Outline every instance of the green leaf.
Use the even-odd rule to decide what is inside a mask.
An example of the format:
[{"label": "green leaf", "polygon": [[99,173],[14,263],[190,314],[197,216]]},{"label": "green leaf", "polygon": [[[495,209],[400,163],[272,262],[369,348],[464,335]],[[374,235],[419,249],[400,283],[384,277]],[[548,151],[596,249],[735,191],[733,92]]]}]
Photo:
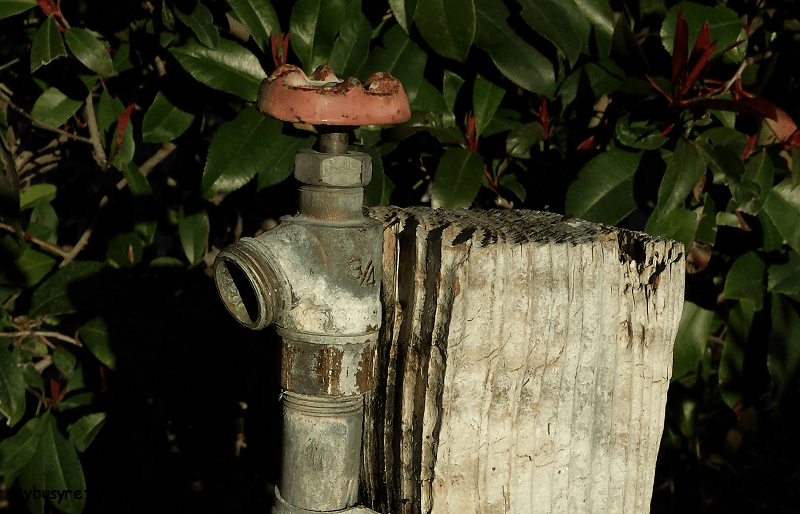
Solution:
[{"label": "green leaf", "polygon": [[108,243],[106,251],[106,262],[115,268],[131,268],[136,264],[142,261],[144,248],[145,244],[138,231],[128,231],[116,234]]},{"label": "green leaf", "polygon": [[570,66],[574,66],[583,49],[588,45],[591,28],[587,19],[575,3],[571,0],[521,0],[522,7],[521,16],[530,27],[554,44],[566,57]]},{"label": "green leaf", "polygon": [[445,152],[438,165],[432,186],[432,208],[469,208],[478,193],[483,175],[483,162],[480,155],[464,148],[456,148],[450,147]]},{"label": "green leaf", "polygon": [[159,91],[150,107],[145,114],[142,124],[142,138],[144,142],[155,143],[164,143],[169,142],[177,138],[188,129],[195,117],[194,115],[181,110],[173,105],[166,97],[163,92]]},{"label": "green leaf", "polygon": [[67,54],[61,34],[52,16],[47,17],[34,36],[31,48],[31,74],[43,65],[47,64],[59,56],[67,56]]},{"label": "green leaf", "polygon": [[282,182],[292,171],[294,155],[299,149],[312,146],[314,137],[308,136],[300,138],[282,134],[283,123],[263,115],[252,105],[243,111],[233,120],[220,127],[211,143],[201,184],[203,195],[208,198],[219,192],[229,192],[237,190],[246,184],[257,174],[259,175],[259,189]]},{"label": "green leaf", "polygon": [[157,226],[157,214],[156,207],[149,182],[136,165],[132,163],[128,163],[123,169],[123,174],[127,182],[133,198],[133,202],[131,206],[132,213],[134,220],[134,228],[136,233],[140,235],[146,244],[151,244],[154,238]]},{"label": "green leaf", "polygon": [[351,0],[348,5],[348,11],[338,37],[335,41],[328,64],[340,78],[354,76],[366,59],[369,52],[369,44],[371,39],[372,27],[361,11],[361,2],[357,0]]},{"label": "green leaf", "polygon": [[76,357],[70,352],[63,348],[56,348],[53,354],[53,361],[56,366],[64,375],[68,375],[74,368],[76,363]]},{"label": "green leaf", "polygon": [[92,31],[78,27],[72,27],[65,32],[65,39],[70,51],[88,68],[102,77],[111,75],[113,71],[113,64],[110,56],[105,46],[95,35]]},{"label": "green leaf", "polygon": [[[47,411],[42,417],[40,424],[39,435],[34,453],[28,461],[19,471],[19,483],[22,490],[32,491],[33,487],[37,487],[41,488],[45,483],[45,477],[43,457],[43,453],[39,450],[41,441],[48,427],[45,421],[51,414]],[[45,499],[42,494],[37,498],[35,495],[31,494],[27,501],[28,510],[34,514],[44,514],[44,507]]]},{"label": "green leaf", "polygon": [[290,28],[292,47],[302,63],[305,70],[310,73],[322,64],[326,64],[331,55],[334,45],[335,36],[344,21],[346,7],[345,0],[299,0],[293,5],[290,23]]},{"label": "green leaf", "polygon": [[686,199],[702,176],[706,168],[697,148],[683,139],[680,139],[671,160],[668,165],[658,191],[658,203],[650,218],[654,222],[680,206],[683,206]]},{"label": "green leaf", "polygon": [[[129,120],[127,127],[123,135],[123,140],[119,152],[115,158],[113,165],[118,169],[121,170],[126,166],[132,163],[135,152],[134,129],[132,121]],[[111,153],[111,149],[116,147],[116,141],[119,135],[119,125],[117,125],[109,148],[109,154]]]},{"label": "green leaf", "polygon": [[399,25],[393,25],[382,38],[382,45],[373,48],[366,60],[357,73],[358,77],[365,79],[372,74],[379,71],[385,71],[400,80],[408,95],[410,102],[414,102],[418,90],[423,79],[423,73],[428,55],[409,38]]},{"label": "green leaf", "polygon": [[364,201],[367,206],[389,205],[392,192],[395,186],[391,180],[385,175],[381,156],[376,147],[372,146],[363,150],[370,155],[372,160],[372,178],[369,184],[364,187]]},{"label": "green leaf", "polygon": [[266,76],[257,58],[249,50],[238,44],[223,38],[219,40],[214,51],[190,39],[184,46],[170,50],[184,68],[198,81],[212,88],[237,95],[245,100],[253,102],[257,100],[257,94],[261,83]]},{"label": "green leaf", "polygon": [[685,248],[690,248],[698,227],[698,221],[696,213],[682,207],[676,207],[665,215],[655,218],[651,215],[646,226],[646,232],[655,235],[678,241],[684,244]]},{"label": "green leaf", "polygon": [[[29,362],[23,366],[23,378],[25,382],[26,386],[38,389],[38,390],[43,392],[45,388],[43,379],[41,375],[36,369],[33,363]],[[0,463],[2,460],[0,457]]]},{"label": "green leaf", "polygon": [[610,60],[596,63],[590,62],[576,69],[566,77],[559,90],[563,105],[567,107],[578,101],[582,109],[584,105],[590,108],[603,96],[612,93],[621,85],[624,72]]},{"label": "green leaf", "polygon": [[520,159],[531,159],[530,149],[543,140],[544,132],[542,124],[538,121],[534,121],[523,125],[510,132],[506,141],[506,151],[508,155]]},{"label": "green leaf", "polygon": [[742,255],[735,260],[726,278],[722,298],[732,299],[747,300],[753,304],[755,311],[759,311],[763,308],[764,286],[764,281],[766,269],[766,264],[753,250]]},{"label": "green leaf", "polygon": [[22,13],[33,7],[37,6],[37,0],[3,0],[0,4],[0,20],[18,14]]},{"label": "green leaf", "polygon": [[616,224],[635,210],[636,204],[633,195],[633,178],[641,158],[642,152],[630,152],[619,149],[611,149],[598,155],[586,164],[579,173],[577,178],[568,189],[566,200],[566,213],[578,217],[611,225]]},{"label": "green leaf", "polygon": [[590,43],[593,56],[596,49],[597,55],[600,59],[608,58],[610,52],[615,24],[615,15],[610,6],[608,1],[604,0],[575,0],[575,3],[592,26],[592,31]]},{"label": "green leaf", "polygon": [[[75,312],[87,303],[97,304],[90,299],[88,290],[80,295],[76,289],[77,283],[101,272],[105,267],[103,263],[88,261],[74,261],[61,268],[37,288],[32,297],[30,314],[33,316],[66,314]],[[96,282],[94,285],[99,286]]]},{"label": "green leaf", "polygon": [[717,225],[716,220],[716,206],[711,195],[708,192],[704,193],[702,206],[699,215],[699,220],[696,232],[694,238],[701,242],[704,242],[713,246],[716,240],[716,229]]},{"label": "green leaf", "polygon": [[800,293],[800,255],[791,250],[788,254],[788,262],[781,264],[773,264],[769,266],[767,288],[769,292],[791,295]]},{"label": "green leaf", "polygon": [[389,0],[389,4],[393,15],[397,21],[406,33],[410,33],[411,24],[414,19],[418,3],[418,0]]},{"label": "green leaf", "polygon": [[514,83],[525,89],[552,98],[555,92],[556,80],[553,65],[547,58],[517,35],[508,24],[510,13],[503,3],[495,0],[475,0],[476,16],[476,31],[474,44],[489,55],[499,70]]},{"label": "green leaf", "polygon": [[465,61],[475,35],[476,21],[475,6],[473,0],[426,0],[418,3],[414,19],[422,37],[433,50],[441,55],[461,62]]},{"label": "green leaf", "polygon": [[51,244],[57,244],[58,215],[50,203],[46,202],[38,202],[36,206],[32,209],[30,219],[28,226],[28,231],[31,235]]},{"label": "green leaf", "polygon": [[80,100],[75,100],[68,97],[58,89],[51,87],[38,97],[32,109],[31,114],[34,118],[48,125],[59,127],[67,122],[78,110],[84,103]]},{"label": "green leaf", "polygon": [[112,61],[113,71],[112,75],[118,75],[123,72],[134,68],[134,64],[130,60],[130,45],[126,43],[121,43],[115,53]]},{"label": "green leaf", "polygon": [[489,137],[495,134],[510,132],[522,126],[520,113],[518,109],[513,109],[501,107],[496,110],[496,111],[486,127],[481,134],[484,138]]},{"label": "green leaf", "polygon": [[239,19],[247,28],[253,38],[262,50],[266,51],[269,47],[270,35],[276,32],[280,32],[280,26],[276,11],[269,0],[228,0],[228,2]]},{"label": "green leaf", "polygon": [[772,188],[764,201],[761,213],[767,216],[785,242],[798,253],[800,253],[800,188],[792,186],[791,177],[788,177]]},{"label": "green leaf", "polygon": [[392,137],[399,140],[403,140],[415,133],[421,131],[426,131],[438,139],[441,143],[462,145],[466,144],[463,132],[459,128],[449,125],[448,119],[443,115],[437,113],[425,112],[412,112],[411,117],[407,122],[396,125],[390,131]]},{"label": "green leaf", "polygon": [[10,284],[26,286],[31,286],[37,283],[49,273],[56,261],[54,258],[33,248],[27,248],[22,255],[15,260],[13,266],[0,268],[0,284]]},{"label": "green leaf", "polygon": [[124,104],[118,99],[112,100],[106,88],[104,87],[99,100],[96,110],[98,126],[99,130],[105,134],[113,124],[117,122],[117,116],[123,113],[125,109]]},{"label": "green leaf", "polygon": [[768,368],[770,375],[777,384],[779,389],[778,393],[781,398],[797,383],[797,374],[800,367],[800,345],[796,343],[800,340],[800,315],[796,303],[779,294],[773,294],[771,305],[772,334],[770,340],[767,361]]},{"label": "green leaf", "polygon": [[660,135],[658,128],[650,124],[646,121],[639,121],[629,122],[629,115],[627,114],[617,121],[616,128],[616,136],[621,143],[632,148],[651,150],[658,148],[668,141],[668,138]]},{"label": "green leaf", "polygon": [[502,100],[505,92],[504,89],[493,84],[479,75],[476,75],[473,91],[473,106],[476,119],[476,131],[479,136],[492,119]]},{"label": "green leaf", "polygon": [[[730,45],[738,41],[747,39],[742,22],[736,12],[729,8],[722,6],[710,7],[692,2],[680,2],[672,7],[663,22],[661,30],[661,37],[664,48],[671,54],[673,47],[678,14],[681,12],[689,27],[689,49],[693,48],[696,40],[705,22],[708,21],[711,41],[718,40],[714,55],[718,54]],[[746,42],[726,53],[724,57],[738,63],[744,58],[747,48]]]},{"label": "green leaf", "polygon": [[21,427],[17,433],[12,436],[0,441],[0,473],[4,476],[5,484],[12,484],[19,470],[27,464],[35,454],[43,432],[42,417],[34,417],[29,420]]},{"label": "green leaf", "polygon": [[194,10],[189,14],[183,13],[178,7],[174,11],[175,16],[193,31],[199,41],[205,46],[213,50],[216,46],[219,40],[219,31],[213,23],[213,15],[209,9],[199,1],[197,1]]},{"label": "green leaf", "polygon": [[740,403],[743,397],[744,377],[744,357],[746,348],[753,322],[754,312],[753,302],[748,301],[740,301],[729,311],[728,326],[722,351],[718,374],[720,386],[720,392],[723,399],[729,407],[734,408]]},{"label": "green leaf", "polygon": [[179,235],[183,249],[188,261],[193,265],[199,263],[203,256],[206,247],[209,229],[208,218],[205,209],[189,215],[185,215],[183,207],[179,210],[178,225]]},{"label": "green leaf", "polygon": [[507,173],[500,176],[498,181],[501,186],[509,190],[514,194],[522,201],[524,202],[526,197],[526,191],[523,185],[519,182],[515,176]]},{"label": "green leaf", "polygon": [[701,358],[705,349],[708,338],[711,334],[712,324],[715,315],[713,311],[704,309],[689,301],[685,301],[681,319],[673,350],[673,381],[691,372],[696,372]]},{"label": "green leaf", "polygon": [[56,198],[57,190],[57,186],[50,184],[40,183],[42,184],[35,184],[22,191],[20,198],[20,211],[23,211],[41,204],[49,202]]},{"label": "green leaf", "polygon": [[19,364],[17,357],[9,348],[12,343],[12,339],[0,335],[0,413],[6,417],[8,426],[13,427],[22,417],[24,413],[26,404],[25,399],[25,385],[23,377],[23,371]]},{"label": "green leaf", "polygon": [[766,152],[761,152],[749,159],[745,165],[746,169],[743,177],[748,183],[755,184],[759,190],[758,194],[748,198],[739,206],[739,209],[752,215],[756,215],[761,209],[765,200],[771,191],[774,180],[775,168],[771,160]]},{"label": "green leaf", "polygon": [[106,413],[102,412],[98,412],[89,414],[80,418],[68,428],[69,440],[79,452],[84,452],[90,445],[106,421]]},{"label": "green leaf", "polygon": [[442,92],[448,112],[455,113],[455,105],[458,93],[463,85],[464,81],[460,76],[448,70],[444,70],[443,79],[443,85]]},{"label": "green leaf", "polygon": [[441,114],[442,118],[442,122],[445,127],[456,127],[455,116],[448,107],[444,96],[438,89],[425,79],[423,79],[414,101],[411,105],[412,111]]},{"label": "green leaf", "polygon": [[108,326],[105,320],[101,315],[92,319],[86,323],[79,329],[78,334],[81,341],[97,359],[111,370],[115,370],[116,366],[116,353],[111,349]]},{"label": "green leaf", "polygon": [[[55,418],[52,416],[43,419],[42,423],[46,425],[41,437],[37,451],[42,453],[42,458],[44,466],[45,488],[51,491],[85,491],[86,483],[81,464],[74,446],[67,441],[58,429]],[[85,495],[67,495],[50,500],[59,510],[68,514],[80,514],[84,508]]]}]

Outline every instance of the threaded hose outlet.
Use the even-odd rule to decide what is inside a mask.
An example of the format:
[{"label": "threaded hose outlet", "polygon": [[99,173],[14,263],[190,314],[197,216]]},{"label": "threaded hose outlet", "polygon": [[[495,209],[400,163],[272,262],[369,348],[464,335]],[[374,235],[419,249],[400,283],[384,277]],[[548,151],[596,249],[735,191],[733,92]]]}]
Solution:
[{"label": "threaded hose outlet", "polygon": [[276,321],[281,303],[279,283],[276,273],[255,241],[251,238],[243,238],[219,252],[214,263],[214,278],[219,295],[227,309],[239,323],[253,330],[260,330]]}]

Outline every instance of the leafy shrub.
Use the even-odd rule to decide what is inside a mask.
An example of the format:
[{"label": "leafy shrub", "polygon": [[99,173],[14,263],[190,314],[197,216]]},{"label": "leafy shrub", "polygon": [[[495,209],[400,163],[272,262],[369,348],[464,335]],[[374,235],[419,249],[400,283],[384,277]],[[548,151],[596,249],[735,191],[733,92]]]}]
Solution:
[{"label": "leafy shrub", "polygon": [[[261,81],[281,63],[296,63],[309,72],[327,62],[339,76],[365,79],[375,71],[387,71],[402,80],[412,104],[412,120],[396,127],[360,127],[350,142],[373,157],[374,179],[366,189],[367,204],[429,204],[435,207],[521,207],[555,211],[677,239],[687,246],[686,304],[675,347],[674,373],[657,484],[680,484],[671,501],[693,502],[720,489],[696,491],[675,476],[704,477],[703,470],[738,461],[749,446],[766,453],[763,434],[778,434],[787,421],[786,401],[796,398],[800,342],[800,136],[797,131],[796,66],[800,21],[789,5],[668,3],[662,1],[544,0],[391,0],[387,3],[352,0],[299,0],[291,5],[265,0],[112,2],[11,0],[0,3],[0,185],[0,342],[0,410],[9,424],[0,431],[0,469],[13,500],[26,501],[20,491],[64,489],[87,491],[85,496],[48,501],[63,512],[125,508],[133,499],[102,493],[123,482],[134,491],[170,490],[172,508],[252,507],[270,502],[262,480],[274,483],[276,454],[275,345],[270,334],[252,334],[235,324],[219,305],[208,274],[216,251],[237,239],[270,228],[276,217],[294,209],[291,173],[294,153],[315,143],[309,128],[265,118],[252,107]],[[46,499],[29,498],[30,511],[44,512]],[[784,462],[774,473],[793,472]]]}]

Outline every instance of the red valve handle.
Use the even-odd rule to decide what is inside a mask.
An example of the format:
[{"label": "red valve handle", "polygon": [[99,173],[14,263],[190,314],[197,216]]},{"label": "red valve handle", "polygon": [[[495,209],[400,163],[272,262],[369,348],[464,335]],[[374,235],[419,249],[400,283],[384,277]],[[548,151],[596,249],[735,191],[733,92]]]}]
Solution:
[{"label": "red valve handle", "polygon": [[261,85],[257,105],[261,113],[283,121],[300,122],[316,125],[352,126],[375,125],[387,125],[405,122],[410,118],[410,109],[407,95],[399,80],[384,72],[378,72],[369,77],[363,84],[354,77],[341,81],[327,65],[320,65],[309,78],[299,67],[287,64],[276,69]]}]

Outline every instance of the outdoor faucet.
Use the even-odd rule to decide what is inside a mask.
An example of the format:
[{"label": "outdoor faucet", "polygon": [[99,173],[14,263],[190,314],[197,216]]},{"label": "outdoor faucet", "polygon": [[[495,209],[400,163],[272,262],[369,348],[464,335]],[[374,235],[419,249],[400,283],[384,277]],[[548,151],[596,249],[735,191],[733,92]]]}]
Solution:
[{"label": "outdoor faucet", "polygon": [[[383,236],[381,223],[362,214],[363,188],[372,178],[372,163],[369,154],[347,151],[348,130],[361,125],[387,125],[407,121],[411,115],[407,96],[399,81],[386,73],[375,73],[363,84],[354,78],[340,81],[328,66],[321,66],[309,77],[296,66],[283,65],[262,83],[257,106],[263,114],[285,121],[313,124],[320,134],[319,150],[300,150],[295,157],[295,176],[301,183],[298,215],[281,217],[281,225],[254,238],[244,237],[219,253],[214,264],[214,275],[219,294],[229,312],[243,325],[256,331],[274,323],[281,338],[281,382],[284,417],[281,478],[277,487],[273,514],[339,511],[355,505],[358,498],[364,395],[373,389],[373,366],[382,314],[380,291]],[[351,511],[372,512],[361,507]]]}]

